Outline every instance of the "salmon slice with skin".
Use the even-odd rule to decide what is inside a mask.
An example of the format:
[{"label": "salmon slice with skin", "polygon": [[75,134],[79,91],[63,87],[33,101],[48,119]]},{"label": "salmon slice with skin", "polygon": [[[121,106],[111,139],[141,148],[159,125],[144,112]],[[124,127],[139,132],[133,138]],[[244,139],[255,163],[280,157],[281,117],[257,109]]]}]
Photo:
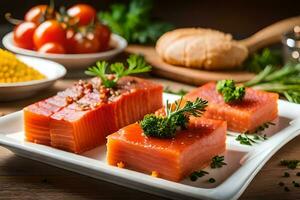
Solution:
[{"label": "salmon slice with skin", "polygon": [[206,167],[214,156],[218,155],[224,152],[226,147],[225,141],[226,139],[226,122],[218,120],[207,119],[200,117],[202,118],[191,118],[189,124],[188,129],[180,131],[176,134],[175,138],[169,139],[164,139],[144,136],[142,129],[138,123],[132,124],[121,129],[117,132],[108,136],[107,139],[107,160],[108,164],[116,166],[121,162],[124,163],[125,168],[134,170],[150,174],[154,171],[158,173],[158,177],[174,181],[179,181],[183,179],[194,171]]},{"label": "salmon slice with skin", "polygon": [[50,98],[43,100],[28,106],[23,109],[24,117],[24,124],[25,136],[26,140],[32,142],[46,145],[50,145],[51,141],[50,136],[50,117],[55,113],[59,111],[71,103],[67,101],[67,97],[74,99],[80,99],[82,96],[90,91],[90,89],[83,87],[82,81],[80,81],[70,88],[67,89]]},{"label": "salmon slice with skin", "polygon": [[[73,152],[78,153],[84,152],[104,143],[106,140],[106,136],[131,123],[138,121],[146,114],[154,112],[159,108],[162,107],[162,97],[163,87],[159,85],[143,79],[132,77],[123,77],[118,82],[118,86],[114,91],[117,95],[110,96],[107,101],[103,101],[103,94],[98,89],[94,89],[92,93],[87,94],[79,100],[69,105],[51,116],[50,126],[51,146]],[[95,85],[99,84],[99,79],[92,80],[94,86]]]},{"label": "salmon slice with skin", "polygon": [[231,103],[225,103],[221,94],[216,91],[216,83],[212,82],[204,85],[190,92],[184,96],[184,99],[192,101],[199,97],[208,101],[208,105],[204,114],[205,117],[213,119],[218,119],[227,121],[229,131],[230,130],[239,132],[250,131],[254,131],[256,128],[264,123],[269,122],[277,118],[278,114],[278,94],[274,93],[267,92],[255,90],[251,88],[246,88],[246,92],[245,96],[241,102]]}]

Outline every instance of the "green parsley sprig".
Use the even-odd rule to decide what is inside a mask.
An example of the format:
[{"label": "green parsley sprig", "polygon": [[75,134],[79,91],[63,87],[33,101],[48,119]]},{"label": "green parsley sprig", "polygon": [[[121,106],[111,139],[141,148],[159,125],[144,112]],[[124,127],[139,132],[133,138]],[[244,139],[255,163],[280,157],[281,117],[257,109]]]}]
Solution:
[{"label": "green parsley sprig", "polygon": [[183,96],[188,93],[188,91],[183,89],[181,89],[177,91],[171,90],[169,86],[167,86],[166,88],[165,86],[164,92],[166,93],[178,95]]},{"label": "green parsley sprig", "polygon": [[173,109],[173,106],[167,102],[166,105],[166,116],[159,116],[152,114],[147,114],[144,118],[140,123],[145,135],[149,137],[168,138],[172,138],[176,136],[176,130],[181,128],[185,129],[189,120],[189,116],[193,116],[198,117],[202,115],[206,107],[208,102],[205,100],[200,99],[202,98],[197,98],[194,102],[188,101],[186,103],[183,107],[181,107],[182,101],[182,96],[180,100],[175,102],[175,109]]},{"label": "green parsley sprig", "polygon": [[245,87],[243,86],[236,86],[234,81],[232,80],[222,80],[217,82],[216,89],[218,92],[222,94],[223,98],[226,103],[230,103],[242,100],[245,95]]},{"label": "green parsley sprig", "polygon": [[[105,61],[97,61],[96,66],[90,67],[84,72],[88,75],[94,76],[98,76],[102,81],[102,83],[105,87],[110,88],[114,88],[117,84],[118,80],[123,77],[128,75],[142,73],[151,71],[151,66],[147,64],[142,56],[133,54],[129,56],[128,60],[127,58],[128,68],[125,68],[124,64],[119,62],[114,63],[109,66],[109,64]],[[107,73],[108,65],[110,69],[114,74],[113,78],[108,78]]]},{"label": "green parsley sprig", "polygon": [[210,165],[211,168],[220,168],[224,165],[226,165],[228,164],[224,162],[224,156],[218,156],[218,155],[214,157],[213,156],[212,161]]}]

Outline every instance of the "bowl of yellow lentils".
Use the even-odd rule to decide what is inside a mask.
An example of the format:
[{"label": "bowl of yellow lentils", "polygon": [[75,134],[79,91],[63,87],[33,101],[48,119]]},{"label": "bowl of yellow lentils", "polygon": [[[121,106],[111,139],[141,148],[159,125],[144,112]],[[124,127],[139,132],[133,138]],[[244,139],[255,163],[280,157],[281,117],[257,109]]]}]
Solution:
[{"label": "bowl of yellow lentils", "polygon": [[55,62],[43,59],[17,55],[2,49],[0,49],[0,101],[7,101],[19,99],[28,97],[33,95],[50,86],[57,80],[63,77],[66,73],[66,69],[61,65]]}]

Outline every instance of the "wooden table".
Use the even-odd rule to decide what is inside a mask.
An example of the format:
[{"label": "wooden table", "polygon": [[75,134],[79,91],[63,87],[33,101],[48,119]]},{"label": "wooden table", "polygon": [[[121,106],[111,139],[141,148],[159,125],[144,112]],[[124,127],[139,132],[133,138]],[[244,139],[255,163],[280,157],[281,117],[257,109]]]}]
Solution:
[{"label": "wooden table", "polygon": [[[0,147],[0,199],[73,199],[133,199],[154,200],[163,198],[112,184],[104,181],[98,180],[44,164],[17,156],[5,148]],[[300,182],[300,178],[293,175],[300,170],[287,170],[283,167],[279,166],[280,159],[300,159],[300,137],[297,137],[278,152],[272,158],[262,169],[251,183],[240,199],[292,199],[300,199],[300,188],[296,188],[291,185],[293,180]],[[62,80],[57,82],[54,87],[33,98],[15,102],[4,103],[0,103],[0,113],[7,114],[21,109],[25,106],[38,100],[54,94],[58,91],[70,86],[74,80]],[[173,91],[182,88],[189,90],[193,87],[157,78],[149,78],[161,83],[165,86],[169,86]],[[283,188],[277,184],[281,181],[288,184],[291,191],[286,193]],[[289,179],[281,177],[286,170],[292,175]]]}]

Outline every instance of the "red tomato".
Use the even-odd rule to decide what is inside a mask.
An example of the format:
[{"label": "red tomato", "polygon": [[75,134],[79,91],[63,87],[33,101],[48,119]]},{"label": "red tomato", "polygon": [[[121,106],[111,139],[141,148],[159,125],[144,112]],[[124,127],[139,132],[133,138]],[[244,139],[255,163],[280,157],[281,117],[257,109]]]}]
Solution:
[{"label": "red tomato", "polygon": [[70,31],[69,34],[67,32],[67,39],[68,53],[82,54],[87,53],[94,53],[99,51],[100,45],[98,38],[92,33],[89,33],[85,36],[80,33],[75,33]]},{"label": "red tomato", "polygon": [[41,22],[42,17],[46,10],[48,6],[49,5],[39,5],[32,7],[25,15],[24,19],[26,20],[24,21],[28,21],[33,22],[37,24],[40,24]]},{"label": "red tomato", "polygon": [[81,26],[87,25],[96,20],[96,11],[92,6],[85,4],[76,4],[67,10],[67,14],[71,17],[77,18],[79,20],[78,24]]},{"label": "red tomato", "polygon": [[104,51],[108,49],[109,48],[109,44],[111,33],[110,29],[105,25],[99,24],[100,25],[96,25],[95,32],[95,36],[96,34],[98,38],[100,43],[100,51]]},{"label": "red tomato", "polygon": [[64,48],[61,44],[53,42],[48,42],[50,43],[46,43],[39,48],[38,51],[38,52],[47,53],[63,54],[67,53],[66,52]]},{"label": "red tomato", "polygon": [[65,44],[66,37],[66,33],[65,31],[59,22],[55,20],[47,20],[38,26],[34,33],[33,40],[36,48],[38,49],[46,43],[51,42],[53,42],[61,44],[63,47]]},{"label": "red tomato", "polygon": [[32,22],[22,22],[22,23],[16,26],[13,33],[14,42],[16,46],[27,49],[34,49],[33,36],[36,29],[36,24]]}]

